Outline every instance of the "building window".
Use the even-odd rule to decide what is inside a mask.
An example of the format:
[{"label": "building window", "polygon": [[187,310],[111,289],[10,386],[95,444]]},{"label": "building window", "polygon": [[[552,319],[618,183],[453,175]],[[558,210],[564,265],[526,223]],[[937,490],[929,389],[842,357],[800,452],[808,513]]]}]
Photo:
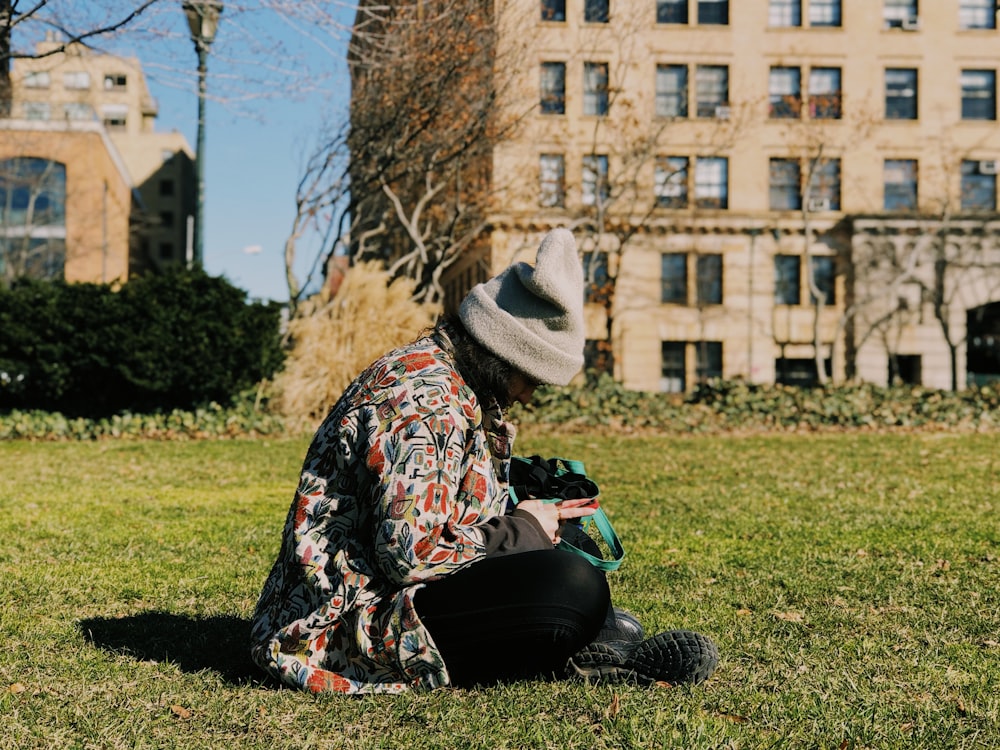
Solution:
[{"label": "building window", "polygon": [[173,196],[175,193],[175,182],[171,179],[162,179],[159,183],[159,195],[166,197]]},{"label": "building window", "polygon": [[161,211],[160,214],[160,226],[164,228],[172,228],[174,225],[174,215],[172,211]]},{"label": "building window", "polygon": [[46,89],[50,87],[50,74],[46,71],[31,71],[26,74],[23,80],[23,84],[27,88],[42,89]]},{"label": "building window", "polygon": [[728,18],[729,4],[728,0],[698,0],[697,13],[698,23],[702,25],[728,25]]},{"label": "building window", "polygon": [[797,27],[801,26],[801,0],[769,0],[768,21],[768,25],[772,27]]},{"label": "building window", "polygon": [[688,114],[688,68],[684,65],[669,64],[656,66],[656,78],[655,82],[656,94],[655,106],[657,117],[687,118]]},{"label": "building window", "polygon": [[904,384],[909,385],[920,385],[922,381],[922,360],[921,355],[890,354],[888,361],[888,385]]},{"label": "building window", "polygon": [[544,21],[557,22],[565,22],[566,18],[565,5],[565,0],[542,0],[541,5],[541,18]]},{"label": "building window", "polygon": [[722,287],[722,254],[703,254],[696,257],[696,297],[698,306],[711,305],[722,305],[723,294]]},{"label": "building window", "polygon": [[688,24],[689,20],[688,9],[688,0],[657,0],[656,5],[657,23],[670,24]]},{"label": "building window", "polygon": [[666,304],[673,304],[684,305],[688,304],[687,293],[687,255],[683,253],[667,253],[661,255],[661,303]]},{"label": "building window", "polygon": [[809,203],[808,207],[810,211],[840,211],[841,178],[839,158],[819,161],[814,167],[809,192]]},{"label": "building window", "polygon": [[799,161],[795,159],[771,158],[769,165],[769,205],[771,210],[779,211],[801,210],[801,170]]},{"label": "building window", "polygon": [[700,65],[696,69],[696,113],[699,118],[713,118],[722,116],[722,110],[728,102],[729,95],[728,86],[728,66]]},{"label": "building window", "polygon": [[122,91],[127,89],[127,74],[106,74],[104,77],[104,90],[113,90]]},{"label": "building window", "polygon": [[884,195],[884,211],[915,211],[917,207],[917,161],[910,159],[885,159],[883,173]]},{"label": "building window", "polygon": [[[835,302],[835,258],[828,256],[811,256],[810,261],[813,283],[820,294],[824,305],[832,306]],[[810,304],[815,305],[817,301],[815,295],[810,290]]]},{"label": "building window", "polygon": [[584,71],[583,113],[586,115],[603,116],[608,113],[608,63],[584,62]]},{"label": "building window", "polygon": [[995,5],[995,0],[959,0],[959,28],[964,29],[996,29],[997,9]]},{"label": "building window", "polygon": [[712,379],[722,379],[722,342],[700,341],[694,343],[696,374],[699,384],[703,384]]},{"label": "building window", "polygon": [[50,104],[47,102],[33,102],[29,101],[23,103],[23,111],[25,119],[29,120],[42,121],[50,119]]},{"label": "building window", "polygon": [[597,206],[599,198],[600,205],[605,205],[609,198],[608,167],[608,155],[588,155],[583,158],[582,183],[582,198],[584,206]]},{"label": "building window", "polygon": [[774,119],[780,119],[799,118],[801,110],[801,73],[799,67],[783,67],[775,66],[770,68],[769,77],[769,116]]},{"label": "building window", "polygon": [[584,302],[604,304],[610,299],[608,256],[607,252],[584,252],[582,259],[585,283],[584,288]]},{"label": "building window", "polygon": [[796,255],[775,255],[774,260],[774,275],[775,291],[774,300],[776,305],[800,305],[801,275],[801,257]]},{"label": "building window", "polygon": [[841,0],[810,0],[809,5],[809,25],[815,27],[841,27]]},{"label": "building window", "polygon": [[584,20],[588,23],[608,23],[609,19],[609,0],[585,0],[584,11]]},{"label": "building window", "polygon": [[915,26],[918,22],[918,7],[917,0],[884,0],[883,13],[884,26],[887,28],[910,28]]},{"label": "building window", "polygon": [[611,344],[607,339],[586,339],[584,349],[584,372],[599,374],[603,373],[614,374],[614,359]]},{"label": "building window", "polygon": [[703,157],[696,160],[695,167],[695,203],[698,208],[719,209],[728,209],[728,159],[723,157]]},{"label": "building window", "polygon": [[540,206],[549,208],[565,206],[565,162],[563,154],[541,154],[540,159]]},{"label": "building window", "polygon": [[841,82],[841,68],[818,67],[810,69],[809,82],[809,99],[810,117],[814,119],[840,119],[842,115],[841,104],[842,99]]},{"label": "building window", "polygon": [[657,207],[676,209],[688,207],[688,193],[689,161],[687,157],[670,156],[662,157],[657,157],[654,169],[654,188]]},{"label": "building window", "polygon": [[961,167],[961,192],[960,201],[962,210],[969,211],[995,211],[997,204],[997,161],[987,161],[963,160]]},{"label": "building window", "polygon": [[960,75],[961,95],[961,115],[963,120],[996,120],[996,72],[992,70],[962,70]]},{"label": "building window", "polygon": [[886,119],[895,120],[917,120],[917,69],[910,69],[890,68],[885,70],[885,107]]},{"label": "building window", "polygon": [[89,104],[78,102],[72,102],[63,104],[63,111],[65,119],[70,120],[92,120],[94,117],[94,112],[92,108]]},{"label": "building window", "polygon": [[565,63],[557,62],[542,62],[541,67],[541,114],[565,114]]},{"label": "building window", "polygon": [[169,242],[161,242],[159,245],[159,257],[161,261],[168,261],[174,259],[174,245]]},{"label": "building window", "polygon": [[127,105],[106,105],[101,108],[102,120],[107,129],[120,130],[126,127],[128,109]]},{"label": "building window", "polygon": [[63,85],[65,89],[76,90],[86,90],[90,88],[90,74],[86,71],[68,71],[63,74]]},{"label": "building window", "polygon": [[[815,359],[809,358],[788,358],[782,357],[775,360],[776,382],[779,384],[800,387],[815,387],[819,383]],[[824,363],[824,368],[829,377],[831,371],[831,361],[827,358]]]},{"label": "building window", "polygon": [[686,342],[664,341],[661,345],[661,370],[660,391],[668,393],[684,393],[686,389]]},{"label": "building window", "polygon": [[0,269],[8,278],[23,276],[47,280],[60,279],[64,277],[66,225],[66,168],[62,163],[31,157],[16,157],[0,162]]}]

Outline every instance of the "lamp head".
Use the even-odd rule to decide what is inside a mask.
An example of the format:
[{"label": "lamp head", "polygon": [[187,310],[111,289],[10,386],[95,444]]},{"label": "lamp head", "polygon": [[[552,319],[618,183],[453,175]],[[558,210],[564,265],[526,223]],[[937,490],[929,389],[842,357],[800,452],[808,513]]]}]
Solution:
[{"label": "lamp head", "polygon": [[223,0],[183,0],[182,7],[186,15],[190,31],[191,39],[197,48],[210,46],[215,38],[220,18],[223,11]]}]

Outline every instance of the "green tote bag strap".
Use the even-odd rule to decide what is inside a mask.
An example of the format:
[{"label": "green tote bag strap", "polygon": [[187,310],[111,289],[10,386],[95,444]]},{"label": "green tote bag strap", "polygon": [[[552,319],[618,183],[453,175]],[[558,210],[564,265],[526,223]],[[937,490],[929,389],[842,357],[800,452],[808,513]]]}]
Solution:
[{"label": "green tote bag strap", "polygon": [[[564,458],[541,459],[538,455],[529,458],[514,456],[511,460],[509,494],[514,505],[522,500],[533,497],[549,502],[557,502],[568,499],[599,496],[599,488],[587,475],[583,462]],[[613,571],[619,568],[625,556],[624,548],[609,519],[601,508],[597,507],[595,514],[578,520],[583,531],[588,531],[593,526],[609,550],[610,558],[603,558],[592,554],[565,540],[560,541],[558,548],[572,552],[583,557],[594,566],[604,571]]]}]

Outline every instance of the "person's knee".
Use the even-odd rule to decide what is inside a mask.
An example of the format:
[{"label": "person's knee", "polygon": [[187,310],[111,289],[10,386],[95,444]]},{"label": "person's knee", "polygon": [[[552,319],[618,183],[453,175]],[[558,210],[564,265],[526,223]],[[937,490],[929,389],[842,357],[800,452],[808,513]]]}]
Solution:
[{"label": "person's knee", "polygon": [[605,574],[582,557],[565,551],[557,557],[560,568],[559,578],[567,600],[573,602],[596,623],[602,623],[606,615],[610,602],[610,591]]}]

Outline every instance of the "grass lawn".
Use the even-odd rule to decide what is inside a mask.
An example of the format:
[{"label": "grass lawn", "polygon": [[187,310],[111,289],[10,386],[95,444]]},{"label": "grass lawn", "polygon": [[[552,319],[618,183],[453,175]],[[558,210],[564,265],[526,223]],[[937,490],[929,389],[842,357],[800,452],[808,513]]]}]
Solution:
[{"label": "grass lawn", "polygon": [[633,748],[998,748],[1000,743],[1000,456],[997,435],[861,434],[688,438],[577,436],[548,440],[525,434],[518,450],[582,458],[603,489],[603,501],[629,553],[621,571],[609,574],[617,603],[635,612],[649,630],[686,627],[712,635],[723,654],[716,676],[699,688],[600,687],[571,683],[526,683],[473,691],[445,691],[372,698],[313,697],[264,682],[245,656],[248,619],[272,559],[306,445],[304,440],[209,442],[0,443],[0,748],[18,748]]}]

